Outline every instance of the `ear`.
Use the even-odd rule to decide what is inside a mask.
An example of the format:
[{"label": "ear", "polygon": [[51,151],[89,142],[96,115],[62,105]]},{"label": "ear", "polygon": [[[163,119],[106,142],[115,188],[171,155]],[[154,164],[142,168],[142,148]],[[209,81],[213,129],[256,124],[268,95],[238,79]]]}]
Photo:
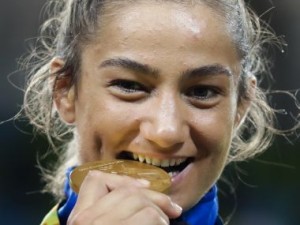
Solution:
[{"label": "ear", "polygon": [[246,97],[241,99],[238,104],[235,121],[235,127],[237,128],[241,125],[242,125],[246,117],[252,102],[254,98],[256,93],[257,81],[256,77],[252,75],[251,76],[247,78],[246,82],[247,82],[245,86],[246,86]]},{"label": "ear", "polygon": [[74,86],[71,86],[71,75],[69,74],[58,74],[58,72],[62,69],[64,65],[64,61],[58,58],[55,58],[51,61],[50,66],[50,73],[52,74],[51,78],[51,82],[53,90],[53,97],[54,105],[60,116],[63,121],[68,124],[74,124],[75,120],[75,90]]}]

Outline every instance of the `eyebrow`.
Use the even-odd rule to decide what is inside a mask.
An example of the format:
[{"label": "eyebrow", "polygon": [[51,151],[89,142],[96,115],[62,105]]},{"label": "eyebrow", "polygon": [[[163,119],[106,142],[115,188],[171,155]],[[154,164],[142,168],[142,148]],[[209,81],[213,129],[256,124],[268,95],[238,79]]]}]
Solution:
[{"label": "eyebrow", "polygon": [[132,60],[128,58],[112,58],[114,59],[110,59],[103,61],[100,65],[100,67],[110,67],[110,66],[114,67],[118,67],[127,69],[146,75],[151,75],[157,79],[160,73],[158,69],[148,66],[150,65],[140,63],[136,61]]},{"label": "eyebrow", "polygon": [[232,77],[232,72],[221,64],[211,64],[213,65],[208,65],[197,67],[199,68],[188,69],[181,74],[182,79],[184,79],[198,77],[210,75],[217,75],[224,74],[230,77],[231,75]]},{"label": "eyebrow", "polygon": [[[103,61],[100,65],[101,68],[110,67],[118,67],[127,69],[144,75],[150,75],[154,77],[154,78],[158,78],[160,73],[160,70],[156,68],[150,66],[130,59],[128,58],[120,57],[118,58],[114,58]],[[228,76],[232,76],[232,72],[221,64],[211,64],[213,65],[209,65],[201,66],[196,68],[188,69],[182,72],[181,75],[182,80],[190,78],[194,78],[203,76],[212,75],[217,75],[224,74]]]}]

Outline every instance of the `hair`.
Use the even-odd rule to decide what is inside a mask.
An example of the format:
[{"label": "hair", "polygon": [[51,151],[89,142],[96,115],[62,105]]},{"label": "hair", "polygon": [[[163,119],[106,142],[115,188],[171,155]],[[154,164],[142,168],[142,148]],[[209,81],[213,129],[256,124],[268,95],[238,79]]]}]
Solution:
[{"label": "hair", "polygon": [[[66,76],[71,80],[70,87],[76,84],[80,75],[81,48],[90,41],[98,33],[105,16],[117,8],[146,0],[51,0],[47,8],[51,14],[49,19],[44,22],[38,44],[26,63],[29,74],[25,93],[23,109],[30,122],[37,130],[47,136],[52,148],[59,158],[58,163],[49,171],[45,170],[43,175],[47,183],[46,189],[54,194],[58,198],[63,197],[62,188],[65,178],[64,174],[67,167],[75,165],[79,161],[76,144],[76,137],[73,126],[65,124],[60,118],[53,106],[53,95],[55,91],[55,82]],[[248,92],[247,78],[254,75],[259,83],[268,72],[268,61],[265,57],[264,46],[269,43],[278,41],[266,24],[262,24],[258,17],[246,4],[243,0],[188,0],[184,1],[168,0],[151,0],[155,2],[174,2],[178,4],[204,4],[216,10],[225,20],[240,57],[242,68],[239,81],[239,105],[244,100],[251,100],[251,106],[242,124],[238,129],[232,141],[228,162],[244,160],[253,157],[267,148],[270,144],[274,133],[278,132],[274,127],[274,111],[268,104],[263,90],[256,86],[255,96],[251,97]],[[62,69],[54,74],[50,74],[50,62],[55,57],[61,58],[65,63]]]}]

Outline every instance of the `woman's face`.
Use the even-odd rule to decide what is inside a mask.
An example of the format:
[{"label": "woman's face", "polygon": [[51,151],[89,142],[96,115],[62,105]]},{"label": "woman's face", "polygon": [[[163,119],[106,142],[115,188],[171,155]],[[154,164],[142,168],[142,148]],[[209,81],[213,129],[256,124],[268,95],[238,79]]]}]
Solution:
[{"label": "woman's face", "polygon": [[57,105],[61,115],[67,122],[75,124],[82,163],[102,159],[135,158],[145,163],[157,165],[171,170],[172,182],[170,197],[185,209],[192,207],[218,179],[224,167],[238,118],[237,91],[238,74],[240,73],[240,61],[224,22],[218,14],[204,5],[185,7],[171,3],[149,4],[145,3],[123,8],[114,15],[106,19],[105,25],[95,40],[83,47],[80,78],[77,89],[77,98],[69,98]]}]

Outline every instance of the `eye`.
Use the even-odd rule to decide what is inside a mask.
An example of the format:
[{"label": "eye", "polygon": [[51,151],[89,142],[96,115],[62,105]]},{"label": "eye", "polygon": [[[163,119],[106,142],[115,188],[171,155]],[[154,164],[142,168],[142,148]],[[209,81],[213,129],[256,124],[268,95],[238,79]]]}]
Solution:
[{"label": "eye", "polygon": [[149,92],[147,88],[142,84],[138,82],[129,80],[117,79],[119,80],[114,80],[110,82],[109,86],[118,88],[120,90],[123,92],[128,93],[145,92]]},{"label": "eye", "polygon": [[186,96],[197,100],[210,100],[218,96],[219,94],[219,90],[217,90],[217,88],[209,86],[195,86],[188,89],[185,94]]}]

